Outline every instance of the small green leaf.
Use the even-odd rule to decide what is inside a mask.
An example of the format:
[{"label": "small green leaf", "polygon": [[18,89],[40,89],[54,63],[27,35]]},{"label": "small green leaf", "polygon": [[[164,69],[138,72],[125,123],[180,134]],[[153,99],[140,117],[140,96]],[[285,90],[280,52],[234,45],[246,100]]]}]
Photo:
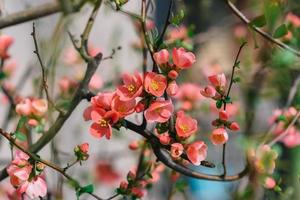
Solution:
[{"label": "small green leaf", "polygon": [[18,131],[14,133],[14,134],[16,138],[17,139],[21,141],[26,141],[27,139],[27,137],[25,136],[26,135],[21,132]]},{"label": "small green leaf", "polygon": [[21,117],[18,122],[17,126],[16,131],[17,132],[24,126],[27,120],[27,117],[25,116],[21,116]]},{"label": "small green leaf", "polygon": [[170,23],[176,26],[178,26],[182,21],[185,15],[184,11],[182,10],[180,10],[178,14],[173,17],[170,21]]},{"label": "small green leaf", "polygon": [[275,193],[276,192],[280,192],[278,193],[282,192],[282,190],[277,184],[274,188]]},{"label": "small green leaf", "polygon": [[0,80],[4,79],[5,77],[6,79],[6,74],[4,72],[0,72]]},{"label": "small green leaf", "polygon": [[288,32],[287,28],[285,24],[283,24],[279,26],[275,31],[273,35],[274,38],[279,38],[285,36]]},{"label": "small green leaf", "polygon": [[217,100],[216,102],[216,106],[219,110],[222,106],[223,104],[223,101],[221,100]]},{"label": "small green leaf", "polygon": [[226,97],[225,100],[226,103],[231,103],[232,102],[230,97]]},{"label": "small green leaf", "polygon": [[234,83],[237,83],[241,81],[241,78],[239,77],[235,77],[233,80]]},{"label": "small green leaf", "polygon": [[89,185],[82,187],[76,192],[77,198],[79,198],[82,194],[87,193],[91,194],[92,193],[94,192],[94,188],[93,184],[89,184]]},{"label": "small green leaf", "polygon": [[262,16],[255,17],[250,23],[250,25],[257,27],[262,27],[266,25],[266,20],[265,15],[260,15]]}]

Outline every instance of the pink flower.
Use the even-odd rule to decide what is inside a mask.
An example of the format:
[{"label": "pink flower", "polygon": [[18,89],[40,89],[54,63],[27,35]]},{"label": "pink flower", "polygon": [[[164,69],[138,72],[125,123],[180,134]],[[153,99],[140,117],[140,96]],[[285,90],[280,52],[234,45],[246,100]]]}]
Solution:
[{"label": "pink flower", "polygon": [[60,78],[59,82],[58,83],[60,89],[62,93],[66,93],[70,91],[68,90],[75,88],[77,84],[78,83],[74,80],[70,78],[65,76],[65,77]]},{"label": "pink flower", "polygon": [[91,79],[88,86],[90,90],[97,90],[101,89],[102,85],[103,87],[103,82],[100,76],[96,74],[94,74]]},{"label": "pink flower", "polygon": [[129,148],[132,150],[137,150],[139,147],[139,142],[138,141],[134,141],[129,144]]},{"label": "pink flower", "polygon": [[6,35],[2,34],[0,37],[0,58],[2,59],[6,59],[10,57],[10,56],[7,51],[8,51],[9,48],[12,44],[14,40],[11,36]]},{"label": "pink flower", "polygon": [[226,121],[227,121],[229,117],[226,111],[224,110],[223,110],[219,112],[219,119]]},{"label": "pink flower", "polygon": [[184,148],[182,144],[178,143],[173,143],[171,146],[171,151],[170,149],[171,153],[171,156],[174,158],[179,158],[183,152]]},{"label": "pink flower", "polygon": [[292,25],[296,27],[300,27],[300,18],[296,15],[290,12],[286,17],[287,21],[289,21]]},{"label": "pink flower", "polygon": [[168,77],[173,80],[175,80],[178,76],[179,75],[177,71],[173,70],[172,70],[168,73]]},{"label": "pink flower", "polygon": [[177,93],[179,89],[177,83],[174,81],[173,81],[169,83],[166,91],[169,96],[175,96]]},{"label": "pink flower", "polygon": [[143,198],[141,197],[145,196],[146,192],[145,190],[137,187],[133,187],[131,190],[132,195],[138,198]]},{"label": "pink flower", "polygon": [[96,181],[100,182],[102,184],[106,184],[110,185],[115,183],[116,182],[120,179],[120,174],[114,169],[112,163],[105,160],[104,160],[97,163],[96,162],[95,171],[95,176]]},{"label": "pink flower", "polygon": [[228,141],[228,135],[225,129],[223,128],[216,128],[218,129],[214,129],[212,133],[211,138],[210,138],[212,143],[215,145],[219,145],[224,144]]},{"label": "pink flower", "polygon": [[150,122],[157,122],[162,123],[167,122],[170,118],[173,112],[174,108],[172,103],[171,100],[162,100],[158,99],[158,100],[152,102],[148,109],[146,110],[144,114],[147,121]]},{"label": "pink flower", "polygon": [[202,90],[199,92],[205,97],[206,97],[210,98],[215,97],[216,93],[216,91],[214,87],[210,86],[207,86]]},{"label": "pink flower", "polygon": [[189,137],[198,130],[197,123],[197,121],[189,116],[185,115],[186,114],[182,111],[179,111],[177,114],[176,122],[175,127],[177,135],[182,138],[187,138]]},{"label": "pink flower", "polygon": [[118,87],[116,93],[120,96],[120,100],[125,101],[127,101],[135,98],[141,95],[143,91],[143,78],[141,74],[137,72],[135,72],[134,76],[132,76],[128,74],[124,74],[123,77],[123,81],[124,85]]},{"label": "pink flower", "polygon": [[171,140],[171,139],[170,135],[166,132],[164,133],[160,134],[159,133],[157,137],[158,137],[161,144],[166,145],[170,144]]},{"label": "pink flower", "polygon": [[92,119],[94,123],[91,125],[90,129],[90,133],[95,137],[100,138],[104,136],[106,136],[107,139],[110,139],[112,134],[112,129],[111,125],[115,123],[119,120],[119,115],[117,112],[113,111],[107,111],[107,112],[103,110],[92,110],[90,114],[91,114],[91,119]]},{"label": "pink flower", "polygon": [[36,99],[31,102],[32,112],[33,114],[37,116],[41,116],[45,115],[48,110],[48,105],[47,100],[43,99]]},{"label": "pink flower", "polygon": [[240,129],[239,124],[237,122],[233,122],[231,123],[229,128],[231,129],[229,130],[238,131]]},{"label": "pink flower", "polygon": [[17,191],[19,194],[23,194],[24,193],[31,199],[33,199],[41,197],[45,197],[47,194],[47,186],[45,180],[38,176],[34,178],[30,181],[27,181],[19,187]]},{"label": "pink flower", "polygon": [[265,180],[264,187],[268,189],[272,189],[276,186],[276,182],[273,178],[269,177],[268,176]]},{"label": "pink flower", "polygon": [[128,187],[128,183],[125,181],[121,181],[119,188],[122,190],[126,190]]},{"label": "pink flower", "polygon": [[120,118],[125,117],[128,115],[132,114],[134,112],[136,104],[136,100],[134,99],[129,100],[125,101],[121,101],[119,96],[117,95],[115,95],[112,100],[111,104],[112,110],[118,113],[120,117]]},{"label": "pink flower", "polygon": [[216,88],[224,88],[226,85],[226,78],[224,73],[220,73],[222,74],[213,75],[208,77],[208,78],[212,85]]},{"label": "pink flower", "polygon": [[201,94],[200,95],[201,88],[196,84],[190,83],[187,83],[180,85],[179,90],[176,96],[174,97],[182,101],[182,105],[181,109],[188,110],[192,109],[195,104],[201,99],[203,98]]},{"label": "pink flower", "polygon": [[27,99],[22,100],[21,102],[16,105],[16,112],[20,115],[22,115],[27,116],[31,114],[32,107],[31,104],[31,100],[27,98]]},{"label": "pink flower", "polygon": [[91,103],[93,107],[100,108],[106,110],[110,110],[111,108],[111,104],[113,97],[115,93],[113,92],[106,92],[102,93],[99,93],[95,96],[91,98]]},{"label": "pink flower", "polygon": [[138,102],[135,108],[135,110],[138,114],[139,113],[145,110],[145,106],[144,102],[140,101],[141,102]]},{"label": "pink flower", "polygon": [[37,120],[33,119],[29,119],[28,122],[29,125],[33,127],[37,126],[39,122]]},{"label": "pink flower", "polygon": [[153,57],[154,57],[155,62],[159,65],[165,64],[168,63],[169,59],[169,54],[168,50],[164,49],[163,49],[158,52],[154,53]]},{"label": "pink flower", "polygon": [[188,159],[190,160],[192,164],[199,166],[201,163],[201,161],[205,160],[207,156],[207,145],[202,141],[196,141],[188,146],[186,151]]},{"label": "pink flower", "polygon": [[86,153],[84,154],[88,153],[89,149],[89,144],[88,143],[84,143],[78,146],[81,152]]},{"label": "pink flower", "polygon": [[151,94],[157,97],[158,97],[162,96],[167,86],[167,81],[166,77],[160,74],[157,74],[153,72],[148,72],[146,75],[144,85],[146,91]]},{"label": "pink flower", "polygon": [[179,28],[175,28],[171,30],[168,34],[168,40],[170,40],[170,42],[173,42],[177,40],[183,40],[187,38],[188,38],[188,31],[186,27],[184,26],[180,26]]},{"label": "pink flower", "polygon": [[196,61],[195,55],[191,52],[185,52],[187,51],[183,48],[179,48],[179,49],[174,48],[172,54],[174,64],[178,67],[184,69],[186,69],[192,66]]}]

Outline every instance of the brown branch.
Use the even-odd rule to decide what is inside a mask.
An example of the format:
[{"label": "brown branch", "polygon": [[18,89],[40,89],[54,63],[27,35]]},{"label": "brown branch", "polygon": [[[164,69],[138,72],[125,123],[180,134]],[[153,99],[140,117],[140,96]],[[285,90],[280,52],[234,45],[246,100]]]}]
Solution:
[{"label": "brown branch", "polygon": [[53,3],[47,3],[43,5],[27,9],[28,10],[18,12],[13,14],[8,15],[0,18],[0,29],[15,25],[29,21],[39,18],[54,14],[61,11],[61,9],[59,3],[55,2],[51,2]]},{"label": "brown branch", "polygon": [[290,52],[299,57],[300,57],[300,51],[297,50],[285,44],[279,40],[274,38],[268,33],[257,27],[251,24],[251,22],[236,6],[229,0],[225,0],[225,2],[232,11],[238,17],[246,24],[252,29],[262,36],[262,37],[271,42],[275,44],[281,48],[286,50]]}]

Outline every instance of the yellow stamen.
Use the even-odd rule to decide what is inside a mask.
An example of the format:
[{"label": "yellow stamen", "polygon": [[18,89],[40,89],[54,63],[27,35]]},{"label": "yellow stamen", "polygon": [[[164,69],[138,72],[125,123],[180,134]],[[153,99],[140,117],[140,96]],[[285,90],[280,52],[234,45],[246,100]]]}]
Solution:
[{"label": "yellow stamen", "polygon": [[98,122],[98,124],[102,127],[107,127],[108,126],[108,122],[105,120],[104,119],[100,119]]},{"label": "yellow stamen", "polygon": [[152,89],[156,91],[159,89],[158,83],[156,81],[152,81],[151,84],[150,84]]},{"label": "yellow stamen", "polygon": [[188,130],[188,126],[185,124],[179,126],[180,128],[183,132],[187,132]]}]

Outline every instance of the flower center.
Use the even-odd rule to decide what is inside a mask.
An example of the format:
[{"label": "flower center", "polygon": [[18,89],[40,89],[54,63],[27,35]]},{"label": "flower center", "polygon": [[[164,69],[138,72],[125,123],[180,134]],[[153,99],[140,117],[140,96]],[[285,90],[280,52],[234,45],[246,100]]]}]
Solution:
[{"label": "flower center", "polygon": [[158,84],[156,81],[152,81],[151,84],[150,84],[152,89],[156,91],[159,89]]},{"label": "flower center", "polygon": [[102,127],[108,127],[108,122],[106,120],[102,119],[101,118],[98,122],[98,124]]},{"label": "flower center", "polygon": [[132,93],[133,91],[134,93],[135,88],[136,87],[132,84],[131,84],[127,86],[128,91]]},{"label": "flower center", "polygon": [[183,132],[187,132],[188,130],[188,126],[185,124],[183,124],[179,126],[180,128]]}]

